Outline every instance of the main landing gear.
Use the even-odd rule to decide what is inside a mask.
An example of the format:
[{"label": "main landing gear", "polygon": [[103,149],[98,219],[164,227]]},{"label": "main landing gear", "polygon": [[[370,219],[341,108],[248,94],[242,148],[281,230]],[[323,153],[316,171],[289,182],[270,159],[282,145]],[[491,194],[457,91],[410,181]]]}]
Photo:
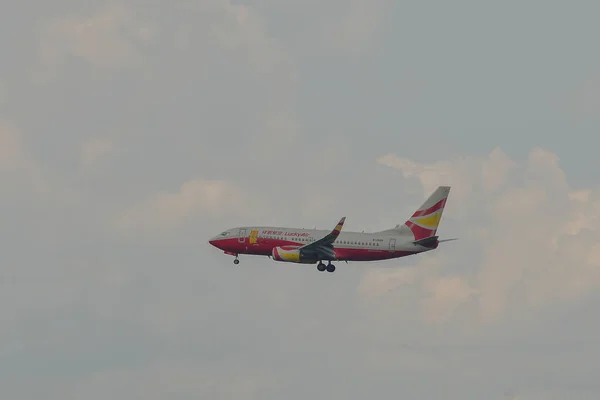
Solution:
[{"label": "main landing gear", "polygon": [[319,262],[317,266],[318,271],[322,272],[326,270],[331,273],[335,271],[335,265],[334,265],[329,261],[327,265],[322,262]]},{"label": "main landing gear", "polygon": [[236,257],[233,262],[235,265],[239,264],[240,261],[239,260],[237,254]]}]

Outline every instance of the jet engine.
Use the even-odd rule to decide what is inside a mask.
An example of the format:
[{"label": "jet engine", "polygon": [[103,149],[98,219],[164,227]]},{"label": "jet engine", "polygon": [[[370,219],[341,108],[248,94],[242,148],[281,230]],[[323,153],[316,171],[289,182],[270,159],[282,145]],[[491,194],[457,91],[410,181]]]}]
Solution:
[{"label": "jet engine", "polygon": [[282,246],[273,248],[272,253],[272,258],[277,261],[285,262],[300,263],[312,263],[316,262],[316,261],[305,256],[299,248],[295,246]]}]

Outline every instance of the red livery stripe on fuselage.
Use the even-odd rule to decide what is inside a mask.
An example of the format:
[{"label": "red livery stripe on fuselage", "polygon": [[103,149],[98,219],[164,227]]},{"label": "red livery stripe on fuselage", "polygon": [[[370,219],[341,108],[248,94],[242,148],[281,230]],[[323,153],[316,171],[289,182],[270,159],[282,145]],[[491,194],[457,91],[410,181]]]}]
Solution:
[{"label": "red livery stripe on fuselage", "polygon": [[[306,244],[296,242],[291,239],[285,240],[269,238],[258,238],[256,243],[250,244],[247,236],[240,241],[243,238],[235,237],[234,238],[220,239],[214,244],[222,250],[228,253],[271,256],[274,247],[293,246],[301,247]],[[417,250],[413,251],[404,251],[400,250],[390,251],[387,243],[383,243],[381,247],[370,248],[364,247],[334,247],[337,260],[356,261],[371,261],[384,260],[401,257],[418,253],[422,251]]]}]

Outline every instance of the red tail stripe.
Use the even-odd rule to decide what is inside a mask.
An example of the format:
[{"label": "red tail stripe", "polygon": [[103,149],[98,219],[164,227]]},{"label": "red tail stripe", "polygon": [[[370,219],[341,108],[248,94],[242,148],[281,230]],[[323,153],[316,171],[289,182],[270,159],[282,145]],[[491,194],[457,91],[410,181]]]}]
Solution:
[{"label": "red tail stripe", "polygon": [[409,227],[412,232],[414,236],[415,240],[418,240],[426,238],[434,235],[435,231],[421,227],[409,221],[404,224]]},{"label": "red tail stripe", "polygon": [[441,200],[432,206],[427,209],[423,210],[417,211],[411,216],[413,217],[421,216],[423,215],[427,215],[439,210],[440,209],[444,206],[447,199],[446,198]]}]

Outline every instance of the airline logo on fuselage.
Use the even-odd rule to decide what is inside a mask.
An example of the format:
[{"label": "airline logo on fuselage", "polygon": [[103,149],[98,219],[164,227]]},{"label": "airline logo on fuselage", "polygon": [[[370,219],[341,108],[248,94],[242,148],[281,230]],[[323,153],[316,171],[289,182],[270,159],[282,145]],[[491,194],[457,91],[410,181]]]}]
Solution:
[{"label": "airline logo on fuselage", "polygon": [[267,230],[261,232],[261,235],[279,236],[292,237],[307,237],[311,234],[307,233],[299,232],[291,232],[277,231]]},{"label": "airline logo on fuselage", "polygon": [[258,230],[252,230],[250,234],[249,239],[250,244],[254,244],[257,243]]}]

